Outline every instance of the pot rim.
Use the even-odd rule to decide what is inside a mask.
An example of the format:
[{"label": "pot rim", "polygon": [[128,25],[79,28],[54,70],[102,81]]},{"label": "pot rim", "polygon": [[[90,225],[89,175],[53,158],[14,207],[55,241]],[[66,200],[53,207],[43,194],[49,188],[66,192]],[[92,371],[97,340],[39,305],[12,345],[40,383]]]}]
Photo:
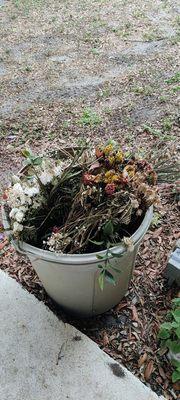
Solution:
[{"label": "pot rim", "polygon": [[[93,253],[79,254],[59,254],[48,251],[31,245],[25,242],[19,241],[12,239],[12,243],[18,252],[31,256],[35,256],[39,259],[44,259],[44,260],[62,264],[82,264],[97,263],[98,259],[97,260],[97,255],[104,256],[107,250],[98,251]],[[150,206],[146,212],[143,220],[139,227],[135,232],[130,238],[135,246],[140,241],[147,231],[151,222],[153,214],[153,206]],[[128,251],[126,247],[122,243],[109,249],[115,254],[124,254]],[[10,225],[4,208],[2,205],[2,218],[5,231],[6,230],[10,230]],[[9,236],[12,234],[8,232]]]}]

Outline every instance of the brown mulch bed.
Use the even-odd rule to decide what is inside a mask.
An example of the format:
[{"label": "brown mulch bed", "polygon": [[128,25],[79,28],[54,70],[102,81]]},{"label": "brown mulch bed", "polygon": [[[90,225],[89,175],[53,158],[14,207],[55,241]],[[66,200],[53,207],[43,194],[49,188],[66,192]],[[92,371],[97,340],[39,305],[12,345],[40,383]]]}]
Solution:
[{"label": "brown mulch bed", "polygon": [[134,273],[134,277],[129,288],[128,292],[121,302],[115,308],[100,316],[88,319],[76,319],[66,314],[55,305],[45,292],[37,276],[28,261],[23,257],[18,255],[8,243],[2,233],[0,239],[1,263],[0,268],[8,272],[8,274],[22,284],[25,288],[48,306],[61,318],[65,321],[71,323],[97,343],[106,353],[124,365],[145,383],[159,394],[163,394],[167,400],[178,399],[178,385],[172,385],[171,378],[172,371],[165,354],[159,354],[159,344],[157,340],[157,335],[160,325],[164,320],[165,316],[171,305],[171,299],[175,296],[180,295],[176,286],[169,288],[164,277],[164,272],[167,262],[167,257],[179,235],[179,229],[177,220],[178,210],[178,206],[174,198],[162,189],[161,191],[162,205],[159,211],[160,217],[157,227],[152,227],[146,235],[139,252]]}]

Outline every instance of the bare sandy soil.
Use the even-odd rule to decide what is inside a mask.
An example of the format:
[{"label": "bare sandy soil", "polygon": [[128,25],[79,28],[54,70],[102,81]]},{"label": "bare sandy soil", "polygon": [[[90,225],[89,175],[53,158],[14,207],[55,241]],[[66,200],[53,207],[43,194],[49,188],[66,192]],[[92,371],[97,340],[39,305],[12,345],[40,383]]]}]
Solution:
[{"label": "bare sandy soil", "polygon": [[[0,60],[0,86],[1,90],[0,113],[0,137],[2,162],[7,173],[6,163],[13,159],[22,146],[31,145],[36,148],[47,145],[49,148],[49,140],[62,144],[73,141],[83,135],[96,139],[106,136],[114,135],[127,142],[144,144],[158,138],[157,132],[144,135],[144,124],[161,129],[160,138],[173,139],[177,134],[178,85],[179,77],[177,73],[178,68],[179,14],[180,9],[178,1],[163,1],[157,0],[153,2],[117,0],[78,0],[70,1],[14,0],[10,1],[2,0],[0,8],[1,17],[0,28],[1,43]],[[87,124],[83,117],[86,110],[97,113],[97,118],[91,118]]]}]

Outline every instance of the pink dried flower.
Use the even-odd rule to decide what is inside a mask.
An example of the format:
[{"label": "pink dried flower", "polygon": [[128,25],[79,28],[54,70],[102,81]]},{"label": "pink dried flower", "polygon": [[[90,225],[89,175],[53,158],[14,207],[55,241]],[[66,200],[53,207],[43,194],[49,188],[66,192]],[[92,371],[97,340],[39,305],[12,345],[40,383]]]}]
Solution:
[{"label": "pink dried flower", "polygon": [[53,233],[59,233],[60,231],[60,227],[56,226],[54,226],[52,230]]},{"label": "pink dried flower", "polygon": [[107,184],[105,188],[105,191],[107,195],[112,195],[115,191],[116,187],[115,184],[111,183],[109,184]]},{"label": "pink dried flower", "polygon": [[93,182],[95,177],[93,175],[86,173],[83,175],[83,182],[85,185],[89,185],[93,183],[91,182]]}]

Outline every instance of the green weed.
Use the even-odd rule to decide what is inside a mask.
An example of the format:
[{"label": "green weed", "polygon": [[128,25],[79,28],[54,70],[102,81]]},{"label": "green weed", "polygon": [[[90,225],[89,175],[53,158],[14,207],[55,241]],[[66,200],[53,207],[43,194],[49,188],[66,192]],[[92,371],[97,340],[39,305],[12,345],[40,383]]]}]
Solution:
[{"label": "green weed", "polygon": [[151,96],[153,93],[153,88],[150,86],[135,86],[132,88],[132,92],[133,92],[137,95]]},{"label": "green weed", "polygon": [[145,17],[145,15],[142,11],[138,10],[134,12],[133,15],[134,18],[141,19]]},{"label": "green weed", "polygon": [[176,93],[176,92],[180,91],[180,86],[176,86],[172,88],[172,91]]},{"label": "green weed", "polygon": [[101,118],[96,112],[89,108],[85,108],[87,109],[84,109],[83,113],[80,119],[79,120],[80,125],[87,125],[92,126],[101,124],[102,120]]},{"label": "green weed", "polygon": [[112,111],[113,112],[112,108],[108,107],[105,107],[104,110],[105,114],[112,115]]},{"label": "green weed", "polygon": [[167,99],[167,97],[165,96],[160,96],[159,98],[159,102],[162,103],[166,103]]},{"label": "green weed", "polygon": [[158,129],[156,129],[148,125],[144,124],[143,127],[144,131],[148,133],[149,133],[156,138],[162,138],[163,136],[162,132]]},{"label": "green weed", "polygon": [[91,50],[92,54],[97,55],[99,55],[99,50],[96,48],[92,48]]},{"label": "green weed", "polygon": [[180,381],[180,362],[178,358],[178,354],[180,353],[180,298],[175,298],[172,302],[172,310],[168,313],[166,317],[166,322],[162,323],[160,329],[160,330],[158,334],[158,339],[162,340],[161,341],[161,348],[170,351],[170,361],[174,369],[172,376],[172,383]]},{"label": "green weed", "polygon": [[169,131],[167,132],[171,131],[173,124],[173,122],[171,118],[167,117],[165,118],[164,119],[162,125],[164,131]]},{"label": "green weed", "polygon": [[103,98],[108,98],[109,97],[111,92],[110,89],[111,88],[105,88],[101,90],[100,90],[98,94],[98,97]]},{"label": "green weed", "polygon": [[151,227],[153,228],[157,228],[160,224],[161,226],[161,220],[162,222],[161,216],[162,215],[157,212],[155,212],[154,211],[153,216],[151,223]]},{"label": "green weed", "polygon": [[33,69],[29,66],[26,66],[25,69],[26,72],[31,72],[32,70]]},{"label": "green weed", "polygon": [[143,35],[143,39],[148,42],[155,41],[161,39],[161,37],[160,33],[156,30],[153,31],[144,33]]},{"label": "green weed", "polygon": [[178,72],[180,71],[176,72],[173,76],[166,80],[165,81],[166,83],[171,84],[176,83],[180,83],[180,72]]},{"label": "green weed", "polygon": [[62,127],[65,129],[68,129],[70,125],[70,124],[68,120],[64,120],[66,121],[63,121]]}]

